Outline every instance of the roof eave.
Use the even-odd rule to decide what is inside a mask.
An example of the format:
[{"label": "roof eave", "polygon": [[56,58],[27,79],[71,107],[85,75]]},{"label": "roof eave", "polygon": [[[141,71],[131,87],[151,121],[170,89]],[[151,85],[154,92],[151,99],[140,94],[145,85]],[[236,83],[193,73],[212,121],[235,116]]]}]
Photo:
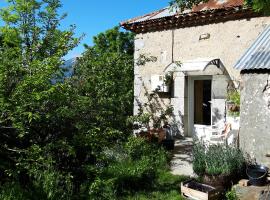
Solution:
[{"label": "roof eave", "polygon": [[255,13],[252,9],[241,6],[236,6],[230,7],[220,9],[216,9],[201,11],[194,12],[183,14],[177,14],[172,16],[168,16],[160,18],[131,23],[125,22],[120,23],[121,26],[127,30],[137,33],[141,33],[157,31],[175,28],[189,27],[192,26],[207,24],[239,19],[244,18],[248,18],[260,16],[262,15],[258,13]]}]

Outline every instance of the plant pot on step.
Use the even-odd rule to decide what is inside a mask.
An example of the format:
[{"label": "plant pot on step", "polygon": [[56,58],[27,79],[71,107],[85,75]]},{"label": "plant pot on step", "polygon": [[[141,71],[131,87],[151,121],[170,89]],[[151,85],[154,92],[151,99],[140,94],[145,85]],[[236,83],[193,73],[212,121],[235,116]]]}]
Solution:
[{"label": "plant pot on step", "polygon": [[175,142],[174,139],[166,139],[161,142],[161,143],[164,148],[168,150],[174,150],[174,146]]},{"label": "plant pot on step", "polygon": [[151,134],[153,138],[154,137],[158,138],[158,143],[160,143],[165,139],[166,135],[166,130],[162,128],[157,128],[155,129],[151,129],[149,130],[150,134],[150,136]]},{"label": "plant pot on step", "polygon": [[227,104],[227,109],[231,112],[239,112],[240,110],[240,106],[235,104],[235,103],[232,102]]}]

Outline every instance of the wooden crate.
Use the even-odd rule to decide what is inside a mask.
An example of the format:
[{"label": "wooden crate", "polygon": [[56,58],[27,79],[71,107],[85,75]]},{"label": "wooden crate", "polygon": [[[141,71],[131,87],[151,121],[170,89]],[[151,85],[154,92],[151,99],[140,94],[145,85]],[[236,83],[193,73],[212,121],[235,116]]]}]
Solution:
[{"label": "wooden crate", "polygon": [[211,186],[204,184],[199,183],[194,180],[187,180],[189,181],[182,182],[181,185],[181,194],[184,196],[189,197],[196,200],[217,200],[220,194],[220,192],[215,188]]}]

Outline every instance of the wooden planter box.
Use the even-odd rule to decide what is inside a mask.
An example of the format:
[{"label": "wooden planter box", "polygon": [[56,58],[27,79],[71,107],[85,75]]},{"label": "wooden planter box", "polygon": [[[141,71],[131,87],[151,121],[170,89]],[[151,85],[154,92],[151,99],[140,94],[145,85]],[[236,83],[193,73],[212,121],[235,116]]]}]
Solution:
[{"label": "wooden planter box", "polygon": [[182,182],[181,185],[181,194],[184,196],[189,197],[196,200],[215,200],[219,199],[220,193],[217,189],[211,186],[204,184],[199,183],[194,180],[187,180],[189,181]]}]

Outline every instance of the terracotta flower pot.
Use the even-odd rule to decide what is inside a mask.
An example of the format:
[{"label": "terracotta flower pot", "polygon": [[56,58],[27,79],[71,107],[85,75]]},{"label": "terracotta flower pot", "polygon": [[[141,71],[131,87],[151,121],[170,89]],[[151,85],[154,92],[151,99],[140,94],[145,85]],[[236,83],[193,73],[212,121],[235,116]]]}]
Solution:
[{"label": "terracotta flower pot", "polygon": [[164,140],[166,136],[166,132],[165,129],[161,128],[157,128],[159,129],[150,129],[149,131],[151,136],[152,135],[153,137],[157,137],[158,139],[158,141],[159,143]]},{"label": "terracotta flower pot", "polygon": [[232,112],[239,112],[240,110],[240,106],[239,106],[234,103],[230,103],[228,104],[227,105],[227,109]]}]

